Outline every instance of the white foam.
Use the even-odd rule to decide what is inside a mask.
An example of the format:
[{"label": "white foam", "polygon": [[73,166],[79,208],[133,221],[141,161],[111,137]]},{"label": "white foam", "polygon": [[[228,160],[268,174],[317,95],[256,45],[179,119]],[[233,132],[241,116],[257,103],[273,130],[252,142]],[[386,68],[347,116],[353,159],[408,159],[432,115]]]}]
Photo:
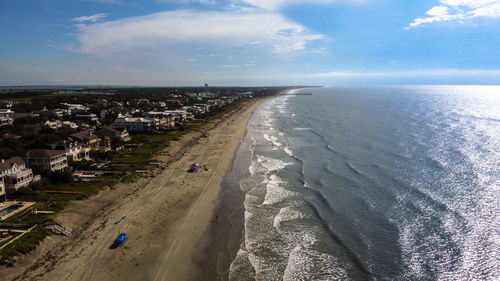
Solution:
[{"label": "white foam", "polygon": [[269,135],[270,134],[265,133],[263,136],[264,138],[270,142],[272,142],[272,140]]},{"label": "white foam", "polygon": [[251,211],[245,210],[244,213],[244,218],[246,222],[248,220],[252,217],[253,213],[249,212]]},{"label": "white foam", "polygon": [[271,175],[269,179],[269,181],[266,186],[266,193],[263,205],[270,205],[275,204],[282,201],[287,198],[297,195],[296,193],[285,189],[282,185],[284,183],[279,177],[275,175]]},{"label": "white foam", "polygon": [[254,175],[256,171],[256,163],[253,161],[252,161],[248,168],[249,171],[251,175]]},{"label": "white foam", "polygon": [[[229,273],[229,280],[254,280],[255,274],[253,267],[250,261],[248,252],[244,249],[239,248],[236,256],[230,266]],[[241,278],[244,277],[244,279]]]},{"label": "white foam", "polygon": [[287,147],[284,147],[283,150],[290,156],[294,156],[293,152]]},{"label": "white foam", "polygon": [[[294,248],[291,252],[289,257],[287,266],[284,273],[283,279],[284,281],[293,280],[348,280],[347,272],[338,261],[335,257],[313,250],[310,248],[301,245]],[[317,266],[319,264],[322,266]]]},{"label": "white foam", "polygon": [[272,142],[274,146],[278,146],[278,147],[282,146],[282,144],[276,140],[278,140],[279,139],[275,136],[270,136],[271,142]]},{"label": "white foam", "polygon": [[264,157],[258,159],[258,160],[263,167],[267,169],[267,171],[273,171],[280,170],[286,167],[286,166],[293,165],[293,163],[284,162],[284,161],[277,159],[266,157],[262,156]]},{"label": "white foam", "polygon": [[279,215],[276,215],[274,219],[273,226],[278,229],[280,225],[282,222],[296,220],[305,218],[305,215],[297,210],[292,208],[293,207],[284,207],[286,208],[282,208],[278,214]]}]

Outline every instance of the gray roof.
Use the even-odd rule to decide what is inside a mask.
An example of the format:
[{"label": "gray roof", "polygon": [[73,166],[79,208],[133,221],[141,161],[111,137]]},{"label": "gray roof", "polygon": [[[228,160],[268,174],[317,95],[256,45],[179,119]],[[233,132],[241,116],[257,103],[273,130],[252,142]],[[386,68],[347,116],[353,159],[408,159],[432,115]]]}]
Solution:
[{"label": "gray roof", "polygon": [[66,151],[64,150],[54,150],[38,149],[34,149],[26,152],[26,158],[50,158],[64,154],[66,154]]},{"label": "gray roof", "polygon": [[5,160],[2,161],[4,162],[0,162],[0,171],[4,171],[9,169],[11,168],[13,164],[20,165],[24,165],[25,163],[20,157],[16,156]]}]

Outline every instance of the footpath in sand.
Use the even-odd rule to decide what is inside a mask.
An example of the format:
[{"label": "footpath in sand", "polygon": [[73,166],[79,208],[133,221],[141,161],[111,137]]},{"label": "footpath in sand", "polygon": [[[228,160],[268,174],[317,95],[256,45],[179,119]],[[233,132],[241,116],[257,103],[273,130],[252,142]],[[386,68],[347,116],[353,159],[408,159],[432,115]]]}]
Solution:
[{"label": "footpath in sand", "polygon": [[[233,114],[229,114],[204,136],[199,132],[191,133],[168,149],[169,154],[157,158],[169,164],[165,170],[156,170],[156,176],[129,184],[121,184],[112,190],[105,191],[88,200],[75,202],[58,216],[57,221],[74,232],[71,237],[49,236],[40,247],[13,268],[0,268],[1,280],[141,280],[192,280],[196,270],[196,256],[207,242],[207,232],[215,217],[214,211],[220,194],[220,185],[226,172],[231,168],[233,157],[246,131],[247,122],[263,99],[249,101]],[[120,232],[127,232],[129,238],[125,245],[116,249],[108,248]],[[196,173],[185,172],[194,161],[200,163],[200,167]],[[118,224],[114,224],[117,219],[126,214],[125,219]]]}]

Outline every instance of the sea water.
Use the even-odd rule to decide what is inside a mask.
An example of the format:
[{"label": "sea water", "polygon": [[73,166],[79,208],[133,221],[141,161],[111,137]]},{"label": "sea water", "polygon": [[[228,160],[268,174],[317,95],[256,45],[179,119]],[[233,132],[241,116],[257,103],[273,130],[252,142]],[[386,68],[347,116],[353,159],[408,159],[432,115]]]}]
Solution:
[{"label": "sea water", "polygon": [[239,188],[245,193],[244,236],[238,253],[231,265],[229,276],[231,280],[485,280],[500,280],[500,86],[419,86],[414,87],[340,88],[319,88],[298,90],[289,93],[312,93],[312,95],[285,95],[266,101],[249,121],[246,139],[250,153],[248,172],[239,179]]}]

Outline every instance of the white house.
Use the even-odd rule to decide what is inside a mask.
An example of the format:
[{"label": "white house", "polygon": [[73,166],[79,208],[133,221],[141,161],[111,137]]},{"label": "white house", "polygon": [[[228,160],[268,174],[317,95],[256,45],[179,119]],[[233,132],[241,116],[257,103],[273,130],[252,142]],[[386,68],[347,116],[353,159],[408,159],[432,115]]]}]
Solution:
[{"label": "white house", "polygon": [[55,119],[53,120],[48,120],[43,123],[43,125],[52,129],[58,129],[62,127],[62,122],[59,120]]},{"label": "white house", "polygon": [[79,128],[77,124],[75,122],[67,121],[63,121],[62,124],[67,127],[73,129],[77,129]]},{"label": "white house", "polygon": [[5,185],[7,189],[13,191],[17,190],[22,187],[29,186],[34,179],[32,169],[26,168],[25,163],[20,157],[13,157],[5,160],[3,158],[0,163],[0,177],[5,178]]},{"label": "white house", "polygon": [[72,113],[70,114],[75,114],[81,112],[85,112],[89,110],[89,108],[83,105],[79,104],[74,104],[62,103],[62,104],[67,106],[69,111]]},{"label": "white house", "polygon": [[155,127],[155,123],[154,119],[141,117],[139,118],[126,117],[124,118],[117,118],[114,123],[114,127],[118,129],[125,129],[129,132],[131,133],[148,132],[154,131]]},{"label": "white house", "polygon": [[89,154],[90,148],[82,146],[82,144],[77,141],[70,141],[66,140],[64,141],[56,142],[49,145],[52,150],[65,150],[66,152],[67,160],[70,162],[75,162],[83,160],[90,160]]},{"label": "white house", "polygon": [[0,126],[8,125],[12,125],[13,123],[14,118],[13,117],[15,112],[9,109],[0,109]]},{"label": "white house", "polygon": [[145,117],[150,118],[155,120],[155,125],[156,129],[160,130],[161,129],[173,128],[175,125],[175,115],[166,111],[158,112],[152,111],[148,111],[150,112],[145,112],[143,113],[143,117]]}]

